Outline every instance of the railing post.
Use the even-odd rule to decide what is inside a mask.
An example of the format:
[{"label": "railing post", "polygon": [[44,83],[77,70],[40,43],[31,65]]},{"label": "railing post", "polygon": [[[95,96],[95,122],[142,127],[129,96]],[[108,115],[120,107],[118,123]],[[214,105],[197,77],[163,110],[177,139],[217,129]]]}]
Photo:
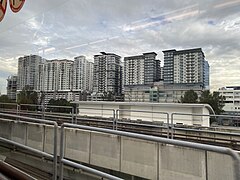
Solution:
[{"label": "railing post", "polygon": [[45,119],[45,105],[43,104],[41,105],[42,111],[42,119]]},{"label": "railing post", "polygon": [[115,128],[116,114],[116,112],[114,108],[113,110],[113,123],[112,127],[113,125],[112,129],[114,130]]},{"label": "railing post", "polygon": [[119,109],[117,109],[116,112],[115,126],[115,130],[118,130],[118,123],[119,113]]},{"label": "railing post", "polygon": [[174,113],[172,113],[171,116],[171,139],[173,139],[173,119]]},{"label": "railing post", "polygon": [[167,138],[169,138],[169,129],[170,131],[169,125],[170,121],[169,123],[169,113],[165,114],[167,115]]},{"label": "railing post", "polygon": [[64,156],[64,125],[63,123],[61,127],[60,138],[60,154],[59,161],[60,163],[59,168],[59,180],[63,180],[63,164],[62,160]]},{"label": "railing post", "polygon": [[74,122],[74,107],[72,107],[72,125]]}]

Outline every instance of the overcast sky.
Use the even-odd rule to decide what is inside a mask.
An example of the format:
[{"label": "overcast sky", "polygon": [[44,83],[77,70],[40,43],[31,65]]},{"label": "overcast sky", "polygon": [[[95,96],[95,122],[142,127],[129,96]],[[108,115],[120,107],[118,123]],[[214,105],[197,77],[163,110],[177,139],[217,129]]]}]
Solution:
[{"label": "overcast sky", "polygon": [[61,59],[65,58],[72,59],[76,56],[81,55],[85,55],[89,59],[93,59],[93,55],[103,51],[115,53],[123,57],[133,55],[141,54],[144,52],[155,51],[163,64],[163,57],[162,50],[171,49],[176,49],[178,50],[198,47],[202,48],[210,65],[210,81],[211,89],[215,90],[222,86],[233,85],[240,85],[240,0],[180,0],[73,0],[26,0],[25,4],[20,12],[16,14],[11,11],[9,6],[4,19],[0,24],[0,91],[6,94],[6,80],[9,75],[13,74],[17,74],[17,63],[18,57],[25,55],[34,54],[40,55],[47,59]]}]

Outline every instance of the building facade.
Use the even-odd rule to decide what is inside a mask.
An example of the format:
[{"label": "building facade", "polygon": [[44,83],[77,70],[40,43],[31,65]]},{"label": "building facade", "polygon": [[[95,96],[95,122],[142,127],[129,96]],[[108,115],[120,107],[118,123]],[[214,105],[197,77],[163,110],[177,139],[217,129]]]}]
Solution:
[{"label": "building facade", "polygon": [[17,88],[18,90],[22,90],[24,87],[28,86],[32,89],[36,90],[37,88],[39,72],[39,65],[44,61],[43,58],[37,55],[30,55],[28,56],[20,57],[18,60],[18,73]]},{"label": "building facade", "polygon": [[79,56],[74,58],[73,69],[73,91],[83,91],[92,92],[92,88],[93,82],[92,84],[93,78],[93,63],[87,60],[85,56]]},{"label": "building facade", "polygon": [[205,89],[210,89],[210,67],[208,61],[205,60],[204,63],[204,85]]},{"label": "building facade", "polygon": [[121,57],[115,54],[111,53],[109,53],[101,52],[101,55],[94,55],[94,59],[93,78],[93,91],[95,94],[102,93],[109,93],[111,92],[112,94],[117,96],[122,94],[122,70]]},{"label": "building facade", "polygon": [[[205,59],[205,58],[204,54],[201,48],[197,48],[195,49],[191,49],[176,51],[175,49],[171,50],[163,51],[164,55],[164,71],[163,73],[164,83],[194,83],[194,84],[198,83],[202,83],[203,86],[207,85],[207,81],[209,84],[209,66]],[[205,71],[207,71],[208,69],[208,75]]]},{"label": "building facade", "polygon": [[17,86],[17,76],[15,75],[11,76],[9,76],[7,80],[7,94],[8,98],[12,100],[16,100]]},{"label": "building facade", "polygon": [[157,53],[153,52],[148,52],[150,53],[143,53],[143,55],[132,56],[124,58],[124,86],[141,85],[151,84],[155,82],[160,80],[161,70],[160,64],[160,60],[156,60]]},{"label": "building facade", "polygon": [[218,91],[221,96],[226,97],[223,100],[223,101],[225,105],[223,108],[224,111],[231,113],[231,112],[233,113],[235,112],[240,113],[240,86],[229,86],[220,88],[219,89]]},{"label": "building facade", "polygon": [[161,82],[157,82],[150,86],[151,85],[148,85],[126,86],[125,89],[124,100],[127,102],[150,102],[171,103],[177,103],[181,102],[181,97],[183,97],[186,91],[190,90],[191,89],[193,90],[200,96],[203,90],[202,84],[192,84],[194,83],[186,84],[187,83],[181,84],[182,83],[170,84]]}]

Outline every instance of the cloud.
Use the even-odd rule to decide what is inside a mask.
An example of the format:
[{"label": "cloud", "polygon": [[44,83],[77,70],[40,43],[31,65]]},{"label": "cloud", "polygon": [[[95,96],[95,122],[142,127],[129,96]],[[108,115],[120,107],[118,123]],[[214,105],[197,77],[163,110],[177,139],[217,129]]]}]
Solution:
[{"label": "cloud", "polygon": [[[113,52],[123,57],[132,55],[141,54],[148,51],[155,51],[163,62],[162,50],[175,48],[176,49],[182,49],[198,47],[202,48],[211,66],[211,86],[214,90],[221,86],[230,85],[235,85],[239,82],[240,78],[237,67],[240,67],[239,57],[240,37],[240,14],[239,10],[240,4],[239,0],[222,1],[214,0],[206,0],[202,1],[190,0],[185,0],[180,2],[177,0],[170,1],[164,0],[120,0],[100,0],[67,0],[44,0],[40,1],[26,1],[22,10],[18,14],[7,13],[4,20],[0,23],[0,53],[1,73],[2,81],[9,75],[17,72],[17,57],[29,54],[38,54],[48,59],[63,58],[73,59],[74,56],[85,55],[90,59],[101,51]],[[2,87],[0,91],[5,91]]]}]

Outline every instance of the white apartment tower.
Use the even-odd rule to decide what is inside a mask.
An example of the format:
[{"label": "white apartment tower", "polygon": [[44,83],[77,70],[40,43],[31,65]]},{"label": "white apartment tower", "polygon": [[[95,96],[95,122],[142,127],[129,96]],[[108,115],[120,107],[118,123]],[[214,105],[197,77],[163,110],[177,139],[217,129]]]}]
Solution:
[{"label": "white apartment tower", "polygon": [[101,55],[94,55],[94,68],[93,87],[93,92],[98,93],[103,93],[110,92],[114,94],[115,95],[121,95],[122,91],[122,72],[121,57],[115,54],[111,53],[109,53],[101,52]]},{"label": "white apartment tower", "polygon": [[143,55],[132,56],[124,58],[124,86],[133,85],[153,84],[153,82],[161,80],[160,79],[160,60],[156,60],[157,53],[153,52],[148,52],[150,53],[143,53]]},{"label": "white apartment tower", "polygon": [[72,69],[73,65],[73,61],[64,59],[65,60],[49,60],[44,63],[39,65],[39,69],[42,71],[39,71],[38,82],[38,90],[40,91],[51,92],[58,91],[71,90],[72,88],[72,81],[73,83],[72,76],[73,72]]},{"label": "white apartment tower", "polygon": [[171,50],[163,51],[164,55],[164,71],[163,73],[164,83],[200,83],[204,86],[206,81],[208,81],[207,78],[209,79],[209,75],[205,77],[205,72],[206,70],[205,65],[206,63],[204,54],[201,48],[197,48],[195,49],[191,49],[176,51],[175,49]]},{"label": "white apartment tower", "polygon": [[74,58],[73,69],[73,91],[83,91],[92,92],[93,71],[93,63],[88,61],[85,56],[79,56]]},{"label": "white apartment tower", "polygon": [[41,57],[37,55],[31,55],[27,56],[21,57],[18,59],[18,81],[17,88],[18,90],[22,90],[25,86],[29,86],[31,88],[35,90],[39,87],[37,87],[38,82],[39,70],[39,66],[43,61],[42,57]]}]

